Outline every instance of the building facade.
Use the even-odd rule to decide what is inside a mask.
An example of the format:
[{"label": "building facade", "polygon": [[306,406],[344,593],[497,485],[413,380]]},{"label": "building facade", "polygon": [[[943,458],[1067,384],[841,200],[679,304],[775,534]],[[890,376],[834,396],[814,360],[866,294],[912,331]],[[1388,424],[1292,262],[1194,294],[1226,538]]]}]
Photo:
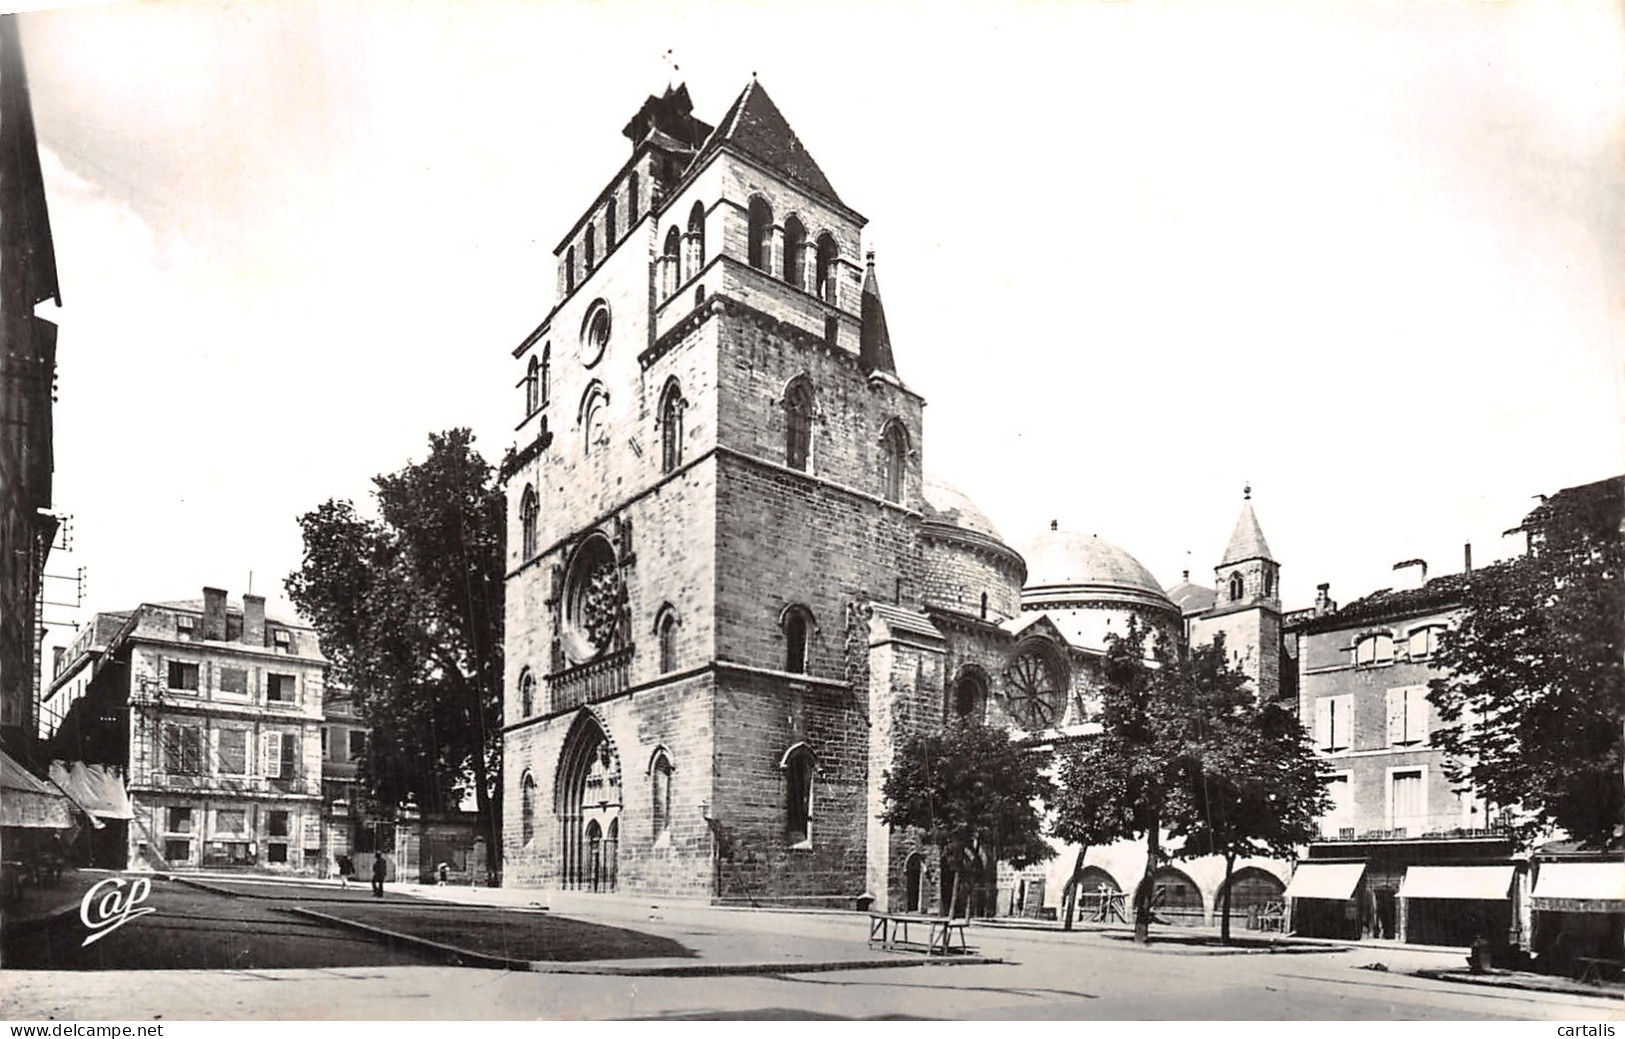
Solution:
[{"label": "building facade", "polygon": [[1429,680],[1440,675],[1434,657],[1440,637],[1459,615],[1467,574],[1450,574],[1405,589],[1380,591],[1342,607],[1295,618],[1289,629],[1298,646],[1300,715],[1332,777],[1328,792],[1334,804],[1292,885],[1293,924],[1298,933],[1336,937],[1377,937],[1432,944],[1469,944],[1479,935],[1496,944],[1521,944],[1528,929],[1526,868],[1508,829],[1499,824],[1494,808],[1450,780],[1443,751],[1431,747],[1429,735],[1443,723],[1427,698]]},{"label": "building facade", "polygon": [[202,600],[149,604],[104,619],[123,622],[103,640],[103,616],[92,621],[77,655],[65,660],[45,699],[52,716],[63,719],[49,739],[52,758],[111,766],[122,771],[134,815],[117,844],[122,861],[94,863],[114,868],[165,869],[236,867],[311,874],[324,869],[321,743],[325,661],[310,627],[265,616],[264,598],[248,594],[232,605],[223,590],[205,587]]},{"label": "building facade", "polygon": [[[918,836],[879,824],[881,779],[903,740],[963,716],[1005,727],[1038,752],[1097,732],[1099,675],[1107,638],[1137,619],[1167,638],[1181,637],[1182,611],[1133,557],[1102,539],[1053,526],[1016,550],[963,494],[925,473],[921,399],[903,380],[892,346],[872,255],[862,253],[863,217],[843,201],[758,81],[750,83],[714,127],[696,118],[684,87],[648,99],[624,129],[633,151],[558,245],[558,302],[513,352],[523,405],[518,445],[501,473],[510,505],[506,594],[504,883],[803,905],[940,906],[949,879]],[[1244,591],[1211,621],[1236,628],[1260,683],[1277,682],[1260,649],[1279,620],[1277,573],[1249,505],[1216,579],[1241,573]],[[978,912],[1053,912],[1064,877],[991,868],[968,886]],[[1211,918],[1217,880],[1200,864],[1158,880],[1186,920]],[[1098,882],[1137,883],[1132,849],[1091,850]],[[1279,895],[1286,868],[1258,867]]]},{"label": "building facade", "polygon": [[33,756],[40,688],[41,604],[45,565],[59,521],[51,512],[53,472],[53,405],[55,394],[57,326],[34,313],[36,306],[50,299],[60,305],[54,251],[16,15],[0,16],[0,489],[0,697],[0,746],[36,766]]}]

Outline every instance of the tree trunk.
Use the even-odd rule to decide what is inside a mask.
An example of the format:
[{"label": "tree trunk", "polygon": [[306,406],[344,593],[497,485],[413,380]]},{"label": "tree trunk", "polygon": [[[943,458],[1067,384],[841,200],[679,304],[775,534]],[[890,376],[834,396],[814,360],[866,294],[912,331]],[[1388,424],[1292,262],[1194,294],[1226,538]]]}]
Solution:
[{"label": "tree trunk", "polygon": [[963,872],[963,868],[955,869],[950,887],[950,895],[946,917],[950,919],[954,919],[954,911],[957,904],[960,880]]},{"label": "tree trunk", "polygon": [[1071,931],[1073,927],[1081,877],[1084,867],[1084,861],[1089,845],[1081,845],[1076,858],[1071,878],[1068,885],[1064,925],[1064,930]]},{"label": "tree trunk", "polygon": [[481,751],[473,756],[473,765],[477,811],[483,826],[487,849],[486,859],[487,883],[494,879],[501,860],[501,850],[498,840],[498,829],[487,779],[487,769],[482,746]]},{"label": "tree trunk", "polygon": [[1225,855],[1225,871],[1220,903],[1222,913],[1221,922],[1221,944],[1226,945],[1230,944],[1230,911],[1232,899],[1231,881],[1236,854],[1232,852]]},{"label": "tree trunk", "polygon": [[1155,820],[1149,828],[1147,840],[1148,852],[1144,872],[1135,893],[1134,906],[1134,941],[1138,944],[1149,944],[1149,929],[1152,917],[1152,901],[1153,887],[1151,882],[1160,854],[1160,820]]}]

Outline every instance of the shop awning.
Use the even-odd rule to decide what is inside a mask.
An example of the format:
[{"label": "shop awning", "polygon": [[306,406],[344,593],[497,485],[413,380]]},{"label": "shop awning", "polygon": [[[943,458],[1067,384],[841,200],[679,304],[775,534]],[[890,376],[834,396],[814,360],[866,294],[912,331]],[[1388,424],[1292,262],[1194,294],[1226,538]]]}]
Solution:
[{"label": "shop awning", "polygon": [[1284,894],[1287,899],[1308,898],[1338,900],[1347,900],[1352,898],[1365,870],[1365,863],[1325,863],[1303,862],[1298,865]]},{"label": "shop awning", "polygon": [[1517,868],[1511,865],[1449,866],[1413,866],[1408,868],[1404,879],[1397,893],[1397,897],[1415,899],[1483,900],[1505,900],[1510,898],[1510,890]]},{"label": "shop awning", "polygon": [[50,764],[50,779],[91,815],[100,819],[133,820],[134,814],[122,780],[109,766],[82,762],[68,762],[57,760]]},{"label": "shop awning", "polygon": [[1543,911],[1625,913],[1625,861],[1574,863],[1548,862],[1540,864],[1532,897],[1533,909]]},{"label": "shop awning", "polygon": [[0,826],[29,828],[70,830],[77,828],[72,816],[72,802],[62,791],[34,776],[8,755],[0,750]]}]

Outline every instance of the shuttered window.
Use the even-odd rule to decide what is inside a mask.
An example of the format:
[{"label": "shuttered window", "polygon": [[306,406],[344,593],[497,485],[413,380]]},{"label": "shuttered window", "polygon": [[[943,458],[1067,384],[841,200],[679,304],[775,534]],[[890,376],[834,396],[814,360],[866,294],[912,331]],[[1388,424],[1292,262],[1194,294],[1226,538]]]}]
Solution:
[{"label": "shuttered window", "polygon": [[1387,735],[1389,746],[1416,746],[1425,744],[1427,740],[1429,712],[1426,686],[1419,685],[1387,689]]},{"label": "shuttered window", "polygon": [[1318,698],[1315,702],[1315,743],[1317,748],[1326,753],[1332,753],[1350,749],[1353,742],[1353,695]]}]

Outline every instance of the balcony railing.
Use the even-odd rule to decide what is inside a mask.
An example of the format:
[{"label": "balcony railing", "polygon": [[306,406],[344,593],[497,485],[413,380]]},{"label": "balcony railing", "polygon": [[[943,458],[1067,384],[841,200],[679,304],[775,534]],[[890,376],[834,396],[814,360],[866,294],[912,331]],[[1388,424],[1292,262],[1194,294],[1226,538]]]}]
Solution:
[{"label": "balcony railing", "polygon": [[1499,824],[1480,828],[1450,827],[1401,826],[1387,829],[1367,829],[1356,831],[1355,827],[1341,826],[1332,823],[1322,823],[1320,841],[1349,841],[1364,842],[1388,840],[1442,839],[1453,840],[1503,838],[1512,836],[1511,827]]},{"label": "balcony railing", "polygon": [[630,686],[630,669],[633,647],[629,645],[589,662],[547,676],[550,712],[557,713],[573,709],[582,705],[607,699],[625,691]]}]

